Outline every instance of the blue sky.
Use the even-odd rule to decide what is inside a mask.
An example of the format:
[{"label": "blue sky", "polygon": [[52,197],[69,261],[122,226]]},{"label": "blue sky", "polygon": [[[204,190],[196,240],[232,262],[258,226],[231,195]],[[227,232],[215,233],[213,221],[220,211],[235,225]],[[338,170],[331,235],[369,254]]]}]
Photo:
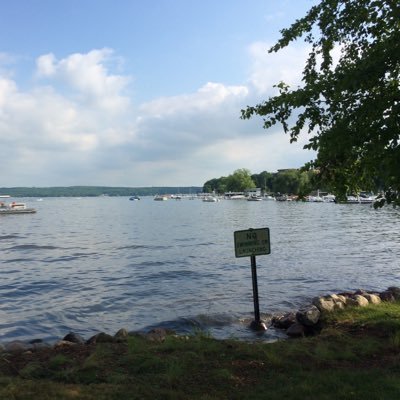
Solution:
[{"label": "blue sky", "polygon": [[0,186],[104,185],[111,186],[179,186],[202,185],[209,179],[229,175],[237,168],[247,168],[253,173],[301,166],[315,156],[301,147],[307,142],[307,134],[296,144],[291,144],[279,125],[266,132],[259,117],[246,122],[240,119],[240,110],[248,105],[254,105],[274,93],[272,86],[281,80],[298,85],[308,48],[301,40],[278,54],[268,54],[267,50],[279,37],[279,30],[288,26],[315,4],[316,0],[251,0],[244,2],[237,0],[155,0],[151,2],[131,0],[0,0],[0,157],[7,173],[2,175]]}]

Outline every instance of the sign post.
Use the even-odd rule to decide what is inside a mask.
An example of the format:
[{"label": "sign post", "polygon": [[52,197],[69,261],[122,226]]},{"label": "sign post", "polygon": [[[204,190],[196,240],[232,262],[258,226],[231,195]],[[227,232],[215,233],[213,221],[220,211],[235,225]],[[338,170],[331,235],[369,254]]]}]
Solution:
[{"label": "sign post", "polygon": [[254,314],[255,318],[250,325],[250,328],[258,331],[267,329],[265,325],[261,320],[260,315],[257,277],[256,262],[256,255],[263,255],[270,254],[270,245],[269,228],[264,228],[260,229],[252,229],[234,232],[235,252],[235,257],[241,257],[250,256],[252,277],[253,296],[254,308]]}]

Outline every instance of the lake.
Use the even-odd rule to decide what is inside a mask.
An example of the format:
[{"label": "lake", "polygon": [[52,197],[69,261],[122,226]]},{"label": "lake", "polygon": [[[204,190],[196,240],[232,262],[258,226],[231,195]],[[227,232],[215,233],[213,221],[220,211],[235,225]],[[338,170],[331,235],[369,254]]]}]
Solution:
[{"label": "lake", "polygon": [[381,291],[390,286],[399,285],[400,271],[400,210],[389,207],[377,211],[368,205],[343,205],[331,203],[255,202],[224,200],[217,203],[208,203],[197,200],[171,200],[158,202],[149,197],[133,202],[124,197],[101,197],[97,198],[46,198],[40,202],[30,199],[18,199],[37,209],[37,214],[0,216],[1,275],[0,280],[0,344],[16,339],[27,340],[39,338],[52,342],[73,331],[87,338],[100,331],[112,334],[123,327],[131,331],[144,331],[156,326],[167,326],[181,333],[203,330],[218,338],[273,340],[282,334],[271,328],[260,337],[247,328],[254,315],[250,258],[234,258],[234,231],[252,228],[270,228],[271,254],[257,257],[260,310],[263,316],[278,312],[294,311],[316,296],[359,288]]}]

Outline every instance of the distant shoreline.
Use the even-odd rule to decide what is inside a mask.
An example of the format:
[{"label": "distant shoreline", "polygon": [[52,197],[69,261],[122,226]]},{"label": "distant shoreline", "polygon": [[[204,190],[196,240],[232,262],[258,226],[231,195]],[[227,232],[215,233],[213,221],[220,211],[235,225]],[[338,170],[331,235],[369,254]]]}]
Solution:
[{"label": "distant shoreline", "polygon": [[134,195],[143,196],[153,196],[157,194],[192,194],[194,195],[202,191],[202,187],[197,186],[177,187],[172,186],[138,187],[85,186],[62,186],[58,187],[0,187],[0,195],[14,197],[38,197],[42,198],[47,197],[90,197],[109,196],[113,197],[118,196],[130,196]]}]

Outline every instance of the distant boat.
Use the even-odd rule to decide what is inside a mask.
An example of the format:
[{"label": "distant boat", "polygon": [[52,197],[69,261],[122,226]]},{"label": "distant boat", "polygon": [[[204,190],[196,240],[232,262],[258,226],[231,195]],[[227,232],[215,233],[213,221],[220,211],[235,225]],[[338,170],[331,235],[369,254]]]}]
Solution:
[{"label": "distant boat", "polygon": [[249,196],[247,199],[247,201],[262,201],[262,197],[255,195],[251,195],[253,196]]},{"label": "distant boat", "polygon": [[27,214],[36,213],[36,210],[32,208],[28,208],[25,203],[15,202],[13,202],[9,204],[3,203],[5,202],[0,202],[0,215],[13,214]]},{"label": "distant boat", "polygon": [[168,197],[164,195],[156,195],[154,198],[155,201],[164,201],[168,200]]},{"label": "distant boat", "polygon": [[214,196],[207,196],[205,197],[204,197],[202,201],[205,202],[216,202],[220,201],[219,198],[218,198]]},{"label": "distant boat", "polygon": [[12,196],[8,195],[1,195],[0,193],[0,198],[9,198]]},{"label": "distant boat", "polygon": [[129,198],[129,200],[134,201],[140,200],[140,197],[136,196],[133,196]]}]

